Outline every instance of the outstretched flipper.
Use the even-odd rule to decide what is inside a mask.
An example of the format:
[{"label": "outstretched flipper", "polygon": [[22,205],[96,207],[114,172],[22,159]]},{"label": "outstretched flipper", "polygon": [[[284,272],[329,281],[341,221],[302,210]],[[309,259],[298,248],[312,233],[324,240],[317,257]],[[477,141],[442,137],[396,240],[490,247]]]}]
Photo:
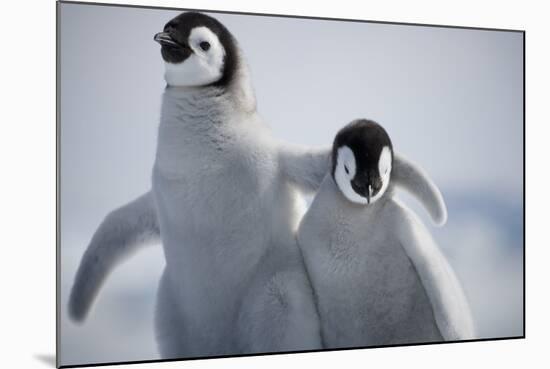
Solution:
[{"label": "outstretched flipper", "polygon": [[330,161],[331,151],[329,147],[321,148],[311,148],[297,145],[285,144],[279,145],[279,164],[282,169],[283,173],[289,181],[297,186],[301,190],[305,192],[312,192],[317,191],[324,177],[330,170]]},{"label": "outstretched flipper", "polygon": [[424,170],[414,163],[408,160],[398,153],[394,153],[394,157],[391,180],[396,186],[403,189],[419,200],[423,206],[425,206],[434,223],[439,226],[445,225],[447,219],[447,211],[445,203],[441,193],[436,185],[432,181]]},{"label": "outstretched flipper", "polygon": [[[324,177],[331,169],[331,151],[329,147],[312,149],[296,145],[281,144],[279,148],[279,163],[285,176],[303,191],[308,192],[317,191]],[[396,152],[394,156],[391,181],[398,187],[404,189],[417,199],[427,210],[436,225],[444,225],[447,219],[447,211],[445,203],[439,190],[426,173],[418,166]]]},{"label": "outstretched flipper", "polygon": [[71,292],[68,305],[70,317],[76,321],[83,321],[87,315],[92,304],[104,280],[113,269],[141,246],[160,240],[160,233],[152,194],[148,192],[129,203],[113,211],[107,215],[96,231],[80,263]]},{"label": "outstretched flipper", "polygon": [[470,309],[463,290],[454,272],[424,225],[412,211],[395,199],[396,206],[394,210],[395,228],[400,242],[415,268],[431,303],[436,322],[443,338],[449,341],[471,339],[475,338],[475,331]]}]

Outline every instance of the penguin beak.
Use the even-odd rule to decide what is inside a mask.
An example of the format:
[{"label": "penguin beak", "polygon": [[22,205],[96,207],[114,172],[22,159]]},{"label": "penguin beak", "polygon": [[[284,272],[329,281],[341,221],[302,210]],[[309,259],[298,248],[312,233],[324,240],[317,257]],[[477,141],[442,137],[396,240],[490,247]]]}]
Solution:
[{"label": "penguin beak", "polygon": [[163,58],[165,62],[172,63],[181,63],[188,57],[193,53],[192,49],[184,42],[180,42],[171,35],[174,33],[167,31],[157,33],[154,37],[154,41],[158,42],[161,46],[161,53]]},{"label": "penguin beak", "polygon": [[367,202],[369,205],[371,201],[372,191],[372,187],[369,183],[368,188],[365,194],[366,196]]},{"label": "penguin beak", "polygon": [[368,203],[372,202],[370,201],[372,194],[372,187],[369,182],[368,179],[366,180],[352,180],[351,183],[353,190],[359,195],[367,199],[367,203]]},{"label": "penguin beak", "polygon": [[168,32],[160,32],[156,34],[155,33],[154,40],[155,41],[164,46],[181,47],[181,45],[174,41]]}]

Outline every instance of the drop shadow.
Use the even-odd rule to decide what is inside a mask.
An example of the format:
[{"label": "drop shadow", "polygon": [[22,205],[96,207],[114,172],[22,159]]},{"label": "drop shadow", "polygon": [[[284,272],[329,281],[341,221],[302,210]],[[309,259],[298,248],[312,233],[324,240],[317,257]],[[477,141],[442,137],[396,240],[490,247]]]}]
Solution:
[{"label": "drop shadow", "polygon": [[53,354],[34,354],[34,358],[38,360],[51,367],[56,368],[56,356]]}]

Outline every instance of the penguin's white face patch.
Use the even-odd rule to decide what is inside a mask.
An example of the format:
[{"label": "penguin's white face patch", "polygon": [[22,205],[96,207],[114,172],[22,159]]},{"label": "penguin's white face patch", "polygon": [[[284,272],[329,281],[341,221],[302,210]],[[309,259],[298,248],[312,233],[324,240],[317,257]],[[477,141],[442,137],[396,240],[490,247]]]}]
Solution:
[{"label": "penguin's white face patch", "polygon": [[390,147],[386,146],[382,150],[379,158],[378,165],[378,169],[379,173],[382,183],[380,190],[371,198],[371,203],[377,201],[385,192],[388,186],[390,179],[390,175],[392,167],[392,159]]},{"label": "penguin's white face patch", "polygon": [[355,156],[352,150],[347,146],[341,146],[337,152],[337,161],[334,176],[337,186],[346,198],[351,202],[364,205],[368,204],[368,200],[364,197],[356,193],[352,187],[351,182],[354,179],[357,169]]},{"label": "penguin's white face patch", "polygon": [[215,82],[221,78],[223,73],[225,54],[225,50],[218,38],[213,32],[206,27],[203,26],[192,29],[190,33],[188,41],[188,45],[193,51],[190,56],[180,63],[171,63],[165,62],[165,79],[168,85],[172,86],[189,87],[206,85]]}]

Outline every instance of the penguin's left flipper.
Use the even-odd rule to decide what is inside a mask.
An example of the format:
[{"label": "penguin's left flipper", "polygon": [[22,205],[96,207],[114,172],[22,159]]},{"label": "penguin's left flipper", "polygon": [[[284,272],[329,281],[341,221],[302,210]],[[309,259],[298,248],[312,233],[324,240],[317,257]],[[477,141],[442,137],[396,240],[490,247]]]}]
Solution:
[{"label": "penguin's left flipper", "polygon": [[394,198],[395,206],[388,208],[393,224],[391,228],[395,230],[400,243],[412,262],[431,303],[436,323],[443,338],[447,341],[465,340],[475,338],[475,329],[470,309],[465,294],[459,281],[448,262],[424,225],[414,212]]},{"label": "penguin's left flipper", "polygon": [[79,266],[71,292],[68,305],[69,316],[75,321],[83,321],[87,315],[92,304],[102,284],[108,275],[120,262],[124,260],[140,247],[146,244],[160,241],[160,234],[155,207],[151,192],[147,193],[108,214],[95,232]]},{"label": "penguin's left flipper", "polygon": [[391,181],[398,187],[406,191],[416,198],[427,210],[432,220],[436,225],[441,226],[445,224],[447,220],[447,209],[442,195],[438,188],[425,171],[419,166],[398,153],[395,152],[391,177]]}]

